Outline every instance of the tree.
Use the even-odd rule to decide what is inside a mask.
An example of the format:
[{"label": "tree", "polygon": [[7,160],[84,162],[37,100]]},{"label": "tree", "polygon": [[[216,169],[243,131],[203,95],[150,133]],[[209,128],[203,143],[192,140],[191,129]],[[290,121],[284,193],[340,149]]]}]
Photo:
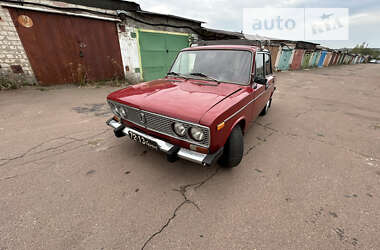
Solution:
[{"label": "tree", "polygon": [[359,44],[354,47],[350,52],[354,54],[368,55],[372,57],[373,58],[380,58],[380,49],[368,48],[368,43],[364,42],[361,44]]}]

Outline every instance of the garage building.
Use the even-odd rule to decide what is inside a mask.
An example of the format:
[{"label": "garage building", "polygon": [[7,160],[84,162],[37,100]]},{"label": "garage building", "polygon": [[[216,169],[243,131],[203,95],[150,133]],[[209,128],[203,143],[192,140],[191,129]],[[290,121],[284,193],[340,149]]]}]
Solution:
[{"label": "garage building", "polygon": [[0,53],[1,75],[20,81],[37,83],[43,85],[86,82],[125,78],[132,83],[162,77],[166,74],[176,54],[183,48],[187,47],[199,38],[202,22],[172,15],[167,15],[143,11],[137,3],[117,0],[105,1],[96,0],[92,1],[74,0],[50,1],[46,0],[32,1],[5,0],[0,2]]}]

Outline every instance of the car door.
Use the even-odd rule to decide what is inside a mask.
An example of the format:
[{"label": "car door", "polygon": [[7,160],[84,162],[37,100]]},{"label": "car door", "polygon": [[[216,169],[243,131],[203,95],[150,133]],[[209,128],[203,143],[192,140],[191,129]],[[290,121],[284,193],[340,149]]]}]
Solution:
[{"label": "car door", "polygon": [[275,79],[273,73],[271,62],[271,58],[270,53],[266,52],[257,52],[255,58],[255,72],[254,79],[260,78],[266,80],[266,84],[260,83],[254,83],[253,88],[254,91],[252,99],[253,99],[253,103],[252,114],[254,118],[257,117],[264,108],[271,95],[271,89],[273,88]]},{"label": "car door", "polygon": [[[252,110],[251,108],[253,120],[254,119],[259,115],[265,104],[263,95],[264,97],[266,90],[266,86],[262,84],[255,82],[254,81],[252,88],[253,89],[252,98],[251,103],[252,101]],[[265,72],[265,53],[261,52],[257,52],[255,56],[255,66],[254,79],[261,79],[265,78],[266,73]]]},{"label": "car door", "polygon": [[270,89],[274,86],[275,76],[274,78],[271,61],[271,56],[269,53],[265,53],[264,56],[264,63],[265,73],[265,77],[267,81],[266,91],[265,95],[264,106],[269,99],[271,94],[271,93]]}]

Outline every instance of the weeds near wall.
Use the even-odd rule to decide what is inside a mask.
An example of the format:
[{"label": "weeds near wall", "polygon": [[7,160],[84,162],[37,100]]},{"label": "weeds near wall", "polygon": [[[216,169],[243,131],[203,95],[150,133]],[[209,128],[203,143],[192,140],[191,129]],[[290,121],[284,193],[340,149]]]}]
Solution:
[{"label": "weeds near wall", "polygon": [[4,77],[0,77],[0,90],[11,89],[15,89],[19,88],[18,84],[15,82],[8,79]]},{"label": "weeds near wall", "polygon": [[130,85],[129,83],[122,79],[118,78],[113,78],[115,79],[100,81],[88,81],[81,83],[77,83],[76,85],[80,87],[91,87],[100,88],[104,86],[118,87],[122,87]]},{"label": "weeds near wall", "polygon": [[20,88],[23,86],[27,85],[31,85],[33,84],[29,84],[25,81],[21,80],[16,80],[12,79],[7,76],[0,75],[0,92],[1,90],[16,89]]},{"label": "weeds near wall", "polygon": [[79,87],[93,87],[110,86],[119,87],[129,85],[129,83],[127,83],[122,75],[119,73],[124,71],[122,65],[118,64],[115,59],[109,57],[110,62],[114,69],[114,73],[111,79],[106,80],[102,81],[96,81],[90,80],[92,74],[91,68],[83,64],[79,63],[75,65],[71,62],[67,64],[69,70],[71,75],[71,82]]}]

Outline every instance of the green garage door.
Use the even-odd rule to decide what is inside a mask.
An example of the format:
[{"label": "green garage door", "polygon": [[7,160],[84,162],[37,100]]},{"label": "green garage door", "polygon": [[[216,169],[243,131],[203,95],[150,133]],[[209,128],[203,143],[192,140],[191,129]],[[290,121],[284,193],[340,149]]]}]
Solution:
[{"label": "green garage door", "polygon": [[174,33],[155,32],[142,30],[139,30],[138,37],[139,35],[140,58],[142,70],[143,80],[148,81],[164,77],[168,71],[174,60],[177,54],[180,50],[189,46],[189,38],[188,34]]}]

